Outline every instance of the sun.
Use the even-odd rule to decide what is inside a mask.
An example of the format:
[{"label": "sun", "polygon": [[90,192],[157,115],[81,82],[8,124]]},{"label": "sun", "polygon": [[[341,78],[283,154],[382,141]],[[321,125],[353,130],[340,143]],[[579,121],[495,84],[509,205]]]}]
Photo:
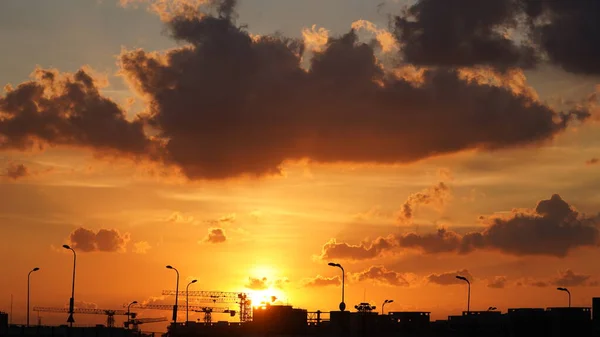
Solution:
[{"label": "sun", "polygon": [[248,290],[247,292],[252,303],[252,307],[263,307],[267,305],[271,305],[284,303],[287,300],[284,292],[281,288],[284,283],[285,279],[279,276],[275,269],[269,266],[260,265],[262,266],[255,266],[250,273],[250,283],[246,286]]}]

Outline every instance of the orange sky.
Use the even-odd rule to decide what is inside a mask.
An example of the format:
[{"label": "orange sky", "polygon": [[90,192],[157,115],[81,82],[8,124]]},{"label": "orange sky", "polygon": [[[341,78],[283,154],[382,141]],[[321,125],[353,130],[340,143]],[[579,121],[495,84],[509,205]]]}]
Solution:
[{"label": "orange sky", "polygon": [[[260,22],[250,5],[240,0],[237,22],[226,7],[203,18],[173,9],[120,6],[113,1],[110,10],[152,18],[154,26],[168,27],[176,43],[134,49],[142,44],[122,45],[117,68],[79,69],[85,60],[56,71],[40,71],[27,83],[25,74],[10,74],[10,85],[0,96],[0,256],[0,311],[14,311],[13,323],[25,323],[26,275],[34,266],[42,269],[32,275],[32,306],[64,307],[70,298],[72,254],[60,246],[70,243],[78,252],[75,298],[79,307],[119,308],[132,301],[171,304],[174,299],[161,297],[162,290],[175,289],[175,273],[164,268],[169,263],[181,272],[180,290],[192,279],[199,279],[190,290],[256,291],[256,299],[276,295],[279,301],[314,311],[336,310],[340,297],[339,270],[326,265],[332,260],[346,269],[346,302],[350,308],[364,300],[378,306],[387,298],[395,301],[385,309],[432,311],[436,320],[466,308],[466,286],[454,278],[459,274],[472,279],[472,309],[562,306],[567,298],[555,286],[571,288],[573,306],[590,306],[600,283],[598,218],[598,158],[600,154],[595,96],[599,73],[581,59],[580,68],[551,57],[532,70],[516,62],[503,74],[501,60],[473,62],[467,56],[455,74],[443,58],[428,67],[379,22],[359,21],[338,32],[307,17],[292,36],[302,38],[308,48],[299,56],[295,45],[257,36],[235,28],[237,23]],[[62,324],[67,316],[43,313],[43,323]],[[18,66],[53,68],[53,62],[23,61]],[[78,316],[77,323],[104,322],[104,316]],[[143,317],[170,317],[170,312],[148,311]],[[100,16],[109,6],[87,8]],[[399,8],[388,3],[387,11],[398,16]],[[376,37],[379,48],[363,44]],[[358,35],[344,35],[351,27],[358,28]],[[352,8],[355,21],[361,17],[359,8]],[[106,52],[106,59],[114,64],[114,53]],[[272,25],[286,21],[274,16]],[[116,33],[109,38],[120,43]]]}]

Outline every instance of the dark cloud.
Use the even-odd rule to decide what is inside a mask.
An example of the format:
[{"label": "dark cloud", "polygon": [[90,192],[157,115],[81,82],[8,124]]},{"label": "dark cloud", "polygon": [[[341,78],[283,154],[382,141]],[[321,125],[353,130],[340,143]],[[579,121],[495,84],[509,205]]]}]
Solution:
[{"label": "dark cloud", "polygon": [[553,195],[550,199],[540,201],[535,209],[527,210],[514,210],[511,215],[500,217],[480,217],[487,226],[482,232],[472,232],[462,235],[443,228],[434,233],[420,234],[413,233],[392,235],[374,240],[372,243],[364,242],[357,246],[350,245],[332,240],[325,244],[321,256],[322,258],[333,257],[343,259],[357,260],[375,258],[388,251],[401,248],[416,249],[428,254],[443,253],[453,253],[466,254],[478,250],[495,250],[506,254],[519,256],[534,255],[542,255],[560,257],[565,257],[574,249],[585,247],[597,247],[600,241],[600,234],[599,229],[600,217],[596,216],[588,217],[577,212],[558,195]]},{"label": "dark cloud", "polygon": [[245,287],[252,290],[265,290],[269,288],[269,286],[268,281],[266,277],[260,278],[249,277],[248,283],[246,283]]},{"label": "dark cloud", "polygon": [[223,229],[219,228],[210,228],[207,237],[203,240],[206,242],[216,244],[220,243],[224,243],[227,239],[227,238]]},{"label": "dark cloud", "polygon": [[55,145],[88,147],[103,152],[114,152],[131,155],[148,155],[151,143],[145,134],[141,120],[129,121],[125,118],[125,113],[116,103],[100,94],[97,81],[84,68],[73,74],[60,74],[54,70],[37,69],[34,73],[34,79],[6,92],[5,96],[0,96],[0,150],[7,149],[27,150],[37,146]]},{"label": "dark cloud", "polygon": [[534,1],[521,0],[529,4],[529,14],[533,21],[532,27],[535,40],[547,54],[551,61],[572,73],[589,74],[600,74],[600,32],[600,27],[597,23],[600,19],[600,3],[596,1],[558,1],[554,0]]},{"label": "dark cloud", "polygon": [[493,149],[533,144],[550,139],[565,128],[568,120],[586,116],[586,114],[559,113],[525,95],[514,92],[507,88],[483,84],[462,78],[456,70],[425,70],[419,84],[395,77],[381,69],[370,46],[358,42],[354,31],[337,38],[330,38],[322,52],[315,52],[307,72],[300,66],[304,48],[302,42],[279,36],[253,37],[227,19],[227,15],[216,16],[206,15],[201,17],[178,16],[168,23],[171,36],[189,45],[160,54],[136,50],[121,54],[122,73],[149,102],[148,122],[164,141],[166,162],[178,166],[188,177],[196,179],[220,179],[243,175],[258,176],[279,173],[281,164],[287,160],[307,159],[323,163],[347,162],[408,163],[435,155],[453,153],[467,149]]},{"label": "dark cloud", "polygon": [[504,276],[498,276],[488,281],[487,287],[497,289],[501,289],[505,288],[507,281],[508,281],[506,277]]},{"label": "dark cloud", "polygon": [[[121,73],[148,103],[146,112],[130,120],[126,119],[124,109],[99,93],[100,82],[84,69],[72,74],[61,74],[52,70],[36,70],[34,79],[8,91],[0,100],[0,149],[28,149],[39,145],[88,147],[100,152],[153,160],[179,169],[190,179],[224,179],[240,176],[261,176],[280,173],[283,162],[306,159],[323,163],[351,162],[388,164],[413,162],[434,156],[468,150],[490,150],[540,144],[566,129],[568,121],[587,119],[587,111],[557,112],[519,89],[483,83],[451,69],[425,69],[411,80],[381,67],[370,44],[360,43],[354,29],[342,36],[330,38],[322,50],[313,52],[307,69],[303,69],[304,43],[279,35],[253,36],[234,23],[236,2],[229,0],[210,1],[214,14],[201,14],[193,8],[199,2],[181,0],[166,21],[171,38],[186,45],[160,53],[137,50],[125,52],[120,57]],[[512,43],[492,28],[513,23],[501,17],[513,15],[514,9],[509,0],[480,1],[468,0],[469,6],[448,5],[447,1],[423,0],[410,10],[418,21],[398,23],[407,38],[406,53],[424,36],[426,54],[441,56],[455,64],[468,49],[466,63],[521,64],[524,49]],[[460,52],[429,52],[431,20],[438,23],[436,30],[449,35],[446,46],[460,46]],[[445,27],[456,21],[462,29]]]},{"label": "dark cloud", "polygon": [[315,278],[307,279],[302,282],[305,287],[320,287],[333,286],[337,286],[341,284],[341,280],[339,276],[329,277],[331,278],[320,276],[322,275],[317,275]]},{"label": "dark cloud", "polygon": [[406,202],[402,205],[400,213],[399,220],[401,222],[411,221],[415,211],[419,206],[433,204],[443,204],[449,196],[450,190],[448,186],[443,182],[441,182],[436,185],[429,188],[424,191],[410,195]]},{"label": "dark cloud", "polygon": [[537,56],[533,47],[518,44],[505,35],[504,31],[509,28],[515,28],[517,24],[516,17],[520,9],[517,2],[513,0],[491,0],[487,1],[471,0],[450,1],[444,0],[419,0],[401,15],[395,18],[395,33],[398,39],[403,45],[403,54],[404,60],[410,63],[421,65],[442,66],[458,66],[489,65],[503,69],[510,67],[531,67],[535,65]]},{"label": "dark cloud", "polygon": [[128,233],[122,235],[117,229],[99,229],[97,232],[81,227],[71,233],[69,239],[71,247],[76,250],[83,252],[124,252],[126,244],[130,241],[130,237]]},{"label": "dark cloud", "polygon": [[[394,24],[396,37],[403,46],[402,53],[405,61],[420,65],[460,67],[464,66],[487,65],[503,70],[512,67],[526,68],[535,66],[545,56],[553,63],[572,73],[593,74],[600,74],[600,65],[597,61],[600,57],[600,27],[594,23],[600,20],[600,5],[597,1],[515,0],[491,0],[487,1],[469,0],[454,1],[436,0],[419,0],[403,13],[395,17]],[[523,33],[523,37],[510,37],[509,30],[519,31]]]},{"label": "dark cloud", "polygon": [[458,271],[439,274],[432,274],[427,277],[428,282],[440,285],[449,285],[464,284],[464,281],[456,278],[456,276],[462,276],[466,278],[471,282],[473,281],[473,278],[467,269]]},{"label": "dark cloud", "polygon": [[30,171],[29,170],[24,164],[19,164],[11,163],[6,167],[6,171],[5,176],[9,178],[9,179],[16,180],[23,178],[24,178],[30,175]]},{"label": "dark cloud", "polygon": [[561,287],[565,287],[582,286],[587,285],[591,276],[589,275],[577,274],[569,269],[562,272],[561,271],[559,276],[555,279],[554,279],[552,283],[557,286]]},{"label": "dark cloud", "polygon": [[409,286],[409,283],[402,274],[388,269],[383,266],[371,266],[369,269],[353,274],[353,278],[360,282],[363,281],[374,281],[381,284],[392,286]]},{"label": "dark cloud", "polygon": [[596,158],[592,158],[586,161],[587,166],[588,165],[594,165],[599,163],[600,161],[600,159]]}]

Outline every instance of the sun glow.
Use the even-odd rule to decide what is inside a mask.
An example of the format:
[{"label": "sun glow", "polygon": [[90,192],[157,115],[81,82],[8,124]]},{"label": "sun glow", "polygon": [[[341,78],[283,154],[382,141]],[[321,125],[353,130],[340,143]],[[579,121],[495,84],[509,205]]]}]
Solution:
[{"label": "sun glow", "polygon": [[284,294],[281,290],[277,289],[270,288],[263,290],[252,290],[249,292],[253,307],[264,307],[268,305],[279,304],[283,303],[285,301]]},{"label": "sun glow", "polygon": [[285,283],[288,282],[286,278],[282,278],[276,270],[269,266],[260,265],[253,267],[249,275],[254,275],[249,278],[249,282],[247,285],[248,293],[253,307],[264,307],[267,305],[281,304],[288,300],[283,290]]}]

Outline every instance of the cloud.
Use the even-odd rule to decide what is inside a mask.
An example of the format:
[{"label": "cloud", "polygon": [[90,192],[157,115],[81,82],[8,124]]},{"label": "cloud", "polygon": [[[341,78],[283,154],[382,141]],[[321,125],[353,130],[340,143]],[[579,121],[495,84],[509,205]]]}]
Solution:
[{"label": "cloud", "polygon": [[426,277],[428,282],[440,285],[451,285],[464,284],[464,281],[456,278],[456,276],[462,276],[467,278],[471,282],[473,282],[473,278],[471,274],[470,274],[468,270],[464,269],[465,270],[460,270],[455,272],[451,272],[439,274],[432,274]]},{"label": "cloud", "polygon": [[[486,151],[543,144],[565,130],[570,121],[587,119],[589,114],[586,110],[557,111],[524,93],[522,88],[488,84],[465,77],[458,69],[416,69],[411,76],[402,75],[395,69],[384,69],[377,59],[373,47],[359,42],[355,29],[341,36],[331,38],[306,61],[304,41],[279,35],[254,36],[234,23],[236,1],[150,0],[146,2],[176,6],[165,19],[169,36],[184,45],[162,52],[148,52],[140,49],[121,52],[120,73],[146,103],[145,111],[128,121],[124,108],[99,93],[102,82],[87,69],[61,74],[54,70],[36,69],[33,79],[7,91],[0,99],[0,150],[24,150],[47,145],[91,148],[96,154],[108,154],[150,161],[178,169],[186,178],[214,180],[245,176],[256,177],[281,174],[284,162],[305,160],[322,163],[372,163],[383,164],[412,163],[426,158],[468,150]],[[415,25],[423,25],[439,21],[436,31],[451,34],[446,46],[462,45],[469,50],[482,46],[493,59],[484,63],[518,63],[520,49],[497,35],[491,27],[504,22],[499,17],[512,11],[499,0],[489,7],[476,2],[466,10],[443,1],[421,0]],[[462,22],[468,38],[445,26],[450,22]],[[438,21],[436,12],[448,6],[448,11]],[[405,53],[409,53],[411,43],[409,38],[403,42]],[[361,21],[358,27],[382,32]],[[496,49],[497,44],[508,49]]]},{"label": "cloud", "polygon": [[[74,307],[80,309],[98,309],[98,305],[96,303],[77,300],[75,301],[74,302]],[[68,306],[68,304],[65,304],[65,306]]]},{"label": "cloud", "polygon": [[570,287],[587,285],[591,276],[589,275],[577,274],[570,269],[558,273],[560,275],[552,281],[553,284],[560,287]]},{"label": "cloud", "polygon": [[290,282],[289,279],[285,278],[279,278],[281,279],[276,279],[273,283],[273,287],[278,289],[282,289]]},{"label": "cloud", "polygon": [[550,199],[540,201],[535,209],[515,210],[508,216],[497,216],[481,217],[480,220],[487,226],[482,232],[472,232],[462,235],[441,227],[436,233],[418,234],[414,233],[396,234],[378,238],[371,242],[364,242],[357,246],[336,242],[333,238],[323,246],[321,255],[323,259],[330,257],[352,260],[372,259],[394,249],[415,249],[427,254],[446,253],[468,254],[476,250],[487,250],[498,251],[508,255],[523,256],[543,255],[563,258],[576,248],[597,247],[600,241],[599,216],[588,216],[580,214],[555,193]]},{"label": "cloud", "polygon": [[101,229],[96,232],[92,230],[81,227],[78,228],[70,234],[69,239],[70,244],[73,249],[83,252],[124,252],[126,249],[126,244],[130,241],[130,237],[129,233],[121,234],[117,229]]},{"label": "cloud", "polygon": [[599,282],[591,280],[591,275],[581,274],[576,273],[570,269],[558,272],[558,276],[552,278],[548,278],[539,280],[526,280],[519,283],[524,284],[534,287],[546,287],[550,286],[565,287],[592,286],[597,286]]},{"label": "cloud", "polygon": [[264,290],[272,288],[283,289],[290,281],[287,277],[273,279],[271,280],[266,277],[249,277],[247,282],[244,287],[251,290]]},{"label": "cloud", "polygon": [[567,3],[556,1],[540,1],[536,2],[521,0],[527,4],[528,13],[532,21],[532,28],[534,39],[541,47],[552,62],[560,66],[567,71],[580,74],[600,74],[600,65],[597,61],[600,57],[600,26],[590,23],[600,21],[600,12],[595,1],[571,1]]},{"label": "cloud", "polygon": [[362,243],[358,245],[353,245],[345,243],[339,243],[334,239],[330,239],[322,248],[320,259],[325,260],[337,259],[356,260],[361,260],[372,259],[379,256],[383,252],[390,249],[393,245],[385,238],[380,238],[370,243]]},{"label": "cloud", "polygon": [[402,206],[398,220],[401,222],[411,222],[414,215],[414,211],[420,206],[431,205],[429,204],[442,206],[450,196],[450,188],[443,182],[439,182],[438,184],[427,189],[421,192],[410,195],[406,202]]},{"label": "cloud", "polygon": [[516,17],[519,13],[519,8],[514,0],[481,1],[473,0],[468,0],[459,6],[452,1],[440,0],[419,0],[401,15],[395,17],[395,34],[402,45],[402,54],[406,62],[420,65],[437,66],[458,66],[489,65],[503,69],[510,67],[533,67],[536,62],[536,53],[534,48],[526,44],[518,44],[507,35],[506,30],[517,27]]},{"label": "cloud", "polygon": [[26,150],[46,145],[55,146],[73,146],[91,148],[100,153],[116,153],[129,156],[149,155],[151,142],[144,133],[144,125],[141,120],[128,121],[123,110],[113,101],[102,96],[99,91],[99,81],[92,76],[87,69],[82,69],[73,74],[60,74],[55,70],[35,69],[32,80],[21,84],[15,88],[8,88],[4,97],[0,96],[0,150]]},{"label": "cloud", "polygon": [[600,159],[596,158],[592,158],[586,161],[586,165],[594,165],[599,163],[600,161]]},{"label": "cloud", "polygon": [[185,216],[179,212],[175,212],[171,214],[167,219],[168,222],[177,223],[190,223],[194,222],[194,217],[190,215],[191,216]]},{"label": "cloud", "polygon": [[146,254],[148,250],[152,248],[150,244],[146,241],[141,241],[134,243],[134,247],[133,252],[137,254]]},{"label": "cloud", "polygon": [[341,280],[339,276],[329,277],[324,277],[320,275],[318,275],[314,278],[312,278],[306,279],[301,282],[305,288],[306,287],[310,288],[319,287],[336,286],[341,285]]},{"label": "cloud", "polygon": [[16,180],[27,177],[31,174],[29,169],[23,164],[19,164],[11,163],[6,167],[6,171],[5,176],[9,178],[9,179]]},{"label": "cloud", "polygon": [[357,20],[351,24],[352,29],[358,30],[363,29],[374,34],[375,34],[377,43],[378,43],[383,53],[388,53],[399,49],[398,43],[396,39],[392,33],[384,29],[380,29],[373,23],[369,21],[365,20]]},{"label": "cloud", "polygon": [[[307,71],[302,67],[303,41],[277,36],[251,36],[225,16],[204,15],[196,17],[177,16],[167,23],[171,37],[187,45],[158,54],[137,49],[123,52],[120,58],[123,77],[148,101],[147,123],[157,131],[164,146],[164,162],[177,166],[190,179],[224,179],[241,176],[262,176],[281,173],[281,165],[287,161],[307,160],[323,163],[351,162],[388,164],[413,162],[436,155],[455,153],[467,149],[487,150],[539,144],[552,138],[565,129],[568,121],[588,117],[583,111],[560,113],[526,96],[517,94],[509,89],[461,79],[457,71],[445,69],[428,69],[423,71],[422,82],[418,84],[396,77],[381,68],[370,45],[360,43],[354,30],[340,37],[330,37],[321,52],[315,51]],[[423,134],[430,135],[423,142]]]},{"label": "cloud", "polygon": [[488,280],[488,282],[487,287],[497,289],[501,289],[505,288],[507,281],[508,281],[506,277],[504,276],[497,276],[490,280]]},{"label": "cloud", "polygon": [[234,223],[236,220],[236,213],[229,213],[231,214],[226,214],[222,216],[215,220],[209,220],[205,222],[215,225],[217,225],[222,224],[220,225]]},{"label": "cloud", "polygon": [[409,286],[409,283],[404,276],[400,273],[386,269],[384,266],[372,266],[364,271],[353,274],[353,278],[359,282],[371,280],[377,283],[389,286]]},{"label": "cloud", "polygon": [[177,16],[196,15],[199,7],[211,1],[209,0],[120,0],[120,5],[124,7],[136,7],[140,4],[145,4],[149,11],[156,13],[164,21],[170,20]]},{"label": "cloud", "polygon": [[377,205],[378,206],[373,206],[372,208],[365,212],[359,213],[354,215],[354,218],[361,221],[372,220],[377,218],[381,218],[386,216],[383,211],[381,206]]},{"label": "cloud", "polygon": [[[600,20],[600,15],[595,1],[552,1],[500,0],[483,2],[475,0],[469,0],[461,6],[446,0],[419,0],[402,14],[395,17],[395,35],[402,46],[402,54],[406,62],[420,65],[437,66],[466,66],[487,65],[503,70],[513,67],[528,68],[533,67],[545,58],[569,72],[584,74],[600,74],[600,66],[596,60],[600,57],[599,39],[600,27],[588,23]],[[521,31],[523,36],[515,36],[514,31]]]},{"label": "cloud", "polygon": [[249,277],[249,279],[245,286],[247,289],[254,290],[265,290],[269,288],[269,286],[268,281],[266,277],[260,278]]},{"label": "cloud", "polygon": [[204,242],[216,244],[223,243],[227,240],[227,238],[223,229],[219,228],[210,228],[207,237],[205,237]]},{"label": "cloud", "polygon": [[543,281],[535,281],[529,284],[532,286],[535,287],[547,287],[548,285],[548,283]]}]

